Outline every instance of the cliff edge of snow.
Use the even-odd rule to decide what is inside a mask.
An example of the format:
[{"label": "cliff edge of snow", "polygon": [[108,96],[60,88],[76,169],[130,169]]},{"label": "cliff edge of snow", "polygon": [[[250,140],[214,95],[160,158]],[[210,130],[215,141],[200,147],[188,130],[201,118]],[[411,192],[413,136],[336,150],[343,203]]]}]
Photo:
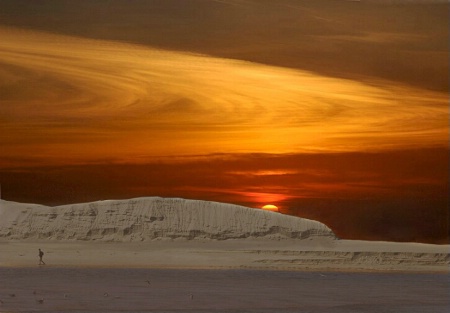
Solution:
[{"label": "cliff edge of snow", "polygon": [[336,238],[332,230],[322,223],[315,221],[262,210],[248,208],[236,205],[206,201],[171,198],[148,197],[125,200],[111,200],[51,207],[33,204],[26,204],[0,200],[0,238],[16,240],[29,239],[122,241],[139,241],[166,238],[174,239],[178,238],[191,239],[207,238],[219,240],[263,237],[268,238],[293,238],[302,239],[314,236]]}]

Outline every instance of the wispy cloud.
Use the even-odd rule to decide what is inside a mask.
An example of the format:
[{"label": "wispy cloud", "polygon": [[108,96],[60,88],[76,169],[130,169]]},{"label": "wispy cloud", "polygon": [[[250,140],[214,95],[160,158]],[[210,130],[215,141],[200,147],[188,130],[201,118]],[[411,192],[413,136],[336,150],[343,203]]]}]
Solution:
[{"label": "wispy cloud", "polygon": [[12,158],[31,150],[36,160],[46,159],[56,163],[98,160],[113,156],[118,160],[130,161],[144,157],[222,153],[274,153],[362,151],[447,145],[448,139],[448,95],[385,81],[374,81],[367,83],[321,76],[309,72],[194,54],[153,49],[142,46],[48,34],[1,27],[0,61],[9,65],[0,75],[0,88],[10,91],[1,95],[2,105],[0,109],[2,151],[0,158]]}]

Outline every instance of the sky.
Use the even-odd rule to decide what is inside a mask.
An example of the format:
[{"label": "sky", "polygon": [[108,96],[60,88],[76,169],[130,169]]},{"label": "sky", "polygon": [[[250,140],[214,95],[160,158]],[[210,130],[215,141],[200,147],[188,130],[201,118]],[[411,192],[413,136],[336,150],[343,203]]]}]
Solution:
[{"label": "sky", "polygon": [[232,0],[78,0],[0,0],[0,179],[2,198],[7,200],[55,205],[109,199],[122,199],[145,196],[175,197],[232,203],[258,208],[268,204],[276,205],[281,213],[319,220],[331,227],[341,238],[430,242],[441,243],[449,239],[449,206],[448,1]]}]

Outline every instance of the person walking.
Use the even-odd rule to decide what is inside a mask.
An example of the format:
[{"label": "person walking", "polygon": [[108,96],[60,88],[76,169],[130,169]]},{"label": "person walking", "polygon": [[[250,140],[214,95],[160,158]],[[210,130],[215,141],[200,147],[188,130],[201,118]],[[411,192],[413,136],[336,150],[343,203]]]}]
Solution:
[{"label": "person walking", "polygon": [[39,265],[45,265],[45,262],[43,260],[44,253],[39,247]]}]

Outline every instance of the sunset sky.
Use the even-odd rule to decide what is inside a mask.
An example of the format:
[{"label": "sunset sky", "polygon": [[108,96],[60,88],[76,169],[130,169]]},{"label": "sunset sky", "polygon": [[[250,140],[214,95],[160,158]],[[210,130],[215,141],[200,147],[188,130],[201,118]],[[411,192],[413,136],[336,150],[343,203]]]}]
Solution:
[{"label": "sunset sky", "polygon": [[108,0],[0,0],[0,182],[3,199],[52,205],[99,200],[151,196],[177,197],[234,203],[257,208],[269,204],[276,205],[281,212],[319,220],[330,226],[340,237],[410,241],[445,242],[449,229],[449,118],[448,1],[369,0],[365,1],[323,0]]}]

